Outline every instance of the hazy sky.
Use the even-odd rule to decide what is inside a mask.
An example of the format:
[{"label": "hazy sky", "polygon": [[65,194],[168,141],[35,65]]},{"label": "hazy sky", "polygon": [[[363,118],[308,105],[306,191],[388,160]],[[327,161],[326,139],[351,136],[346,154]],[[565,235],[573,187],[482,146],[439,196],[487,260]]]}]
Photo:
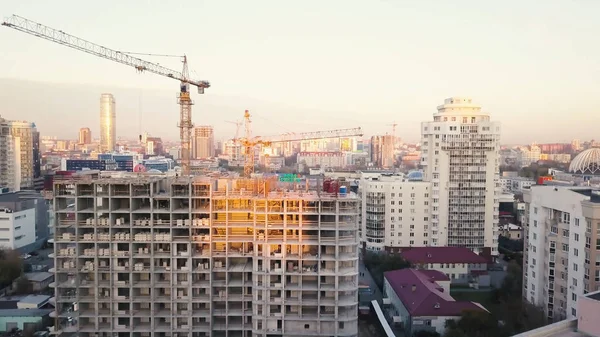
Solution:
[{"label": "hazy sky", "polygon": [[[367,134],[391,132],[391,122],[398,122],[397,135],[412,141],[419,139],[419,122],[431,119],[437,105],[451,95],[471,96],[503,124],[504,143],[600,138],[597,131],[600,120],[600,19],[600,0],[491,1],[389,0],[216,1],[60,1],[0,0],[0,16],[16,14],[105,46],[124,51],[188,55],[193,77],[210,81],[213,87],[203,96],[195,94],[194,123],[215,125],[217,137],[233,137],[235,126],[224,121],[240,119],[245,108],[256,114],[253,125],[257,135],[362,126]],[[115,92],[118,118],[117,134],[134,136],[141,129],[158,136],[176,139],[178,82],[151,74],[137,74],[133,69],[0,26],[0,77],[45,83],[0,81],[0,115],[6,118],[35,120],[42,134],[74,138],[79,127],[88,126],[98,135],[100,92]],[[148,59],[179,70],[178,59],[148,57]]]}]

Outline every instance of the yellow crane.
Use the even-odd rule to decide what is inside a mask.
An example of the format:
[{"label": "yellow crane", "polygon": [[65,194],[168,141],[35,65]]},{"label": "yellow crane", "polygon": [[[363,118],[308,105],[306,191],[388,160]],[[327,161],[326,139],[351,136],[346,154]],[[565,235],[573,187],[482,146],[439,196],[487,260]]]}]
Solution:
[{"label": "yellow crane", "polygon": [[[180,56],[184,67],[181,72],[164,67],[156,63],[149,62],[133,56],[136,53],[117,51],[88,41],[19,16],[13,15],[5,20],[2,24],[4,26],[66,46],[78,50],[103,58],[133,67],[140,72],[149,72],[174,79],[180,81],[180,91],[178,101],[180,108],[180,116],[178,126],[180,130],[182,173],[187,176],[190,172],[191,138],[191,133],[193,128],[191,107],[194,103],[191,99],[189,89],[191,85],[197,87],[199,93],[203,94],[205,89],[210,87],[210,82],[190,79],[186,55]],[[172,56],[168,55],[143,54],[154,56]]]},{"label": "yellow crane", "polygon": [[270,146],[275,143],[279,143],[317,139],[339,138],[357,136],[364,136],[361,127],[355,128],[299,133],[288,133],[275,136],[270,136],[262,137],[260,136],[252,137],[251,132],[251,116],[248,110],[245,110],[244,116],[245,132],[245,137],[236,139],[234,141],[243,146],[245,150],[244,175],[250,179],[255,167],[255,150],[257,146]]}]

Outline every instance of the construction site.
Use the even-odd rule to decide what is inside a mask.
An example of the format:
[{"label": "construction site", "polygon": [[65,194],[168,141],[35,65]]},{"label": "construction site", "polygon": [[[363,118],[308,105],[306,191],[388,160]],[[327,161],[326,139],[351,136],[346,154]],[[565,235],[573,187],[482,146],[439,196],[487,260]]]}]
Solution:
[{"label": "construction site", "polygon": [[358,290],[358,197],[342,188],[332,190],[329,182],[325,192],[320,182],[280,182],[273,178],[218,178],[188,177],[134,173],[121,174],[89,172],[70,176],[54,182],[54,205],[56,213],[55,252],[56,325],[53,331],[62,336],[351,336],[357,336]]}]

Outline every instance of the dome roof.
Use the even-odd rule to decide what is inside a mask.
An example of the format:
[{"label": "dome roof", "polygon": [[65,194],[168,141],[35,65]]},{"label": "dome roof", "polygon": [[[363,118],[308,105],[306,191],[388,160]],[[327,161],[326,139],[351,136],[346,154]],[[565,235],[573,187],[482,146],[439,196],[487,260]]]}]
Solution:
[{"label": "dome roof", "polygon": [[413,172],[409,172],[407,178],[408,176],[409,181],[422,181],[423,179],[423,173],[420,171],[411,171]]},{"label": "dome roof", "polygon": [[600,174],[600,148],[591,148],[582,152],[575,157],[571,162],[569,168],[570,173],[582,174]]}]

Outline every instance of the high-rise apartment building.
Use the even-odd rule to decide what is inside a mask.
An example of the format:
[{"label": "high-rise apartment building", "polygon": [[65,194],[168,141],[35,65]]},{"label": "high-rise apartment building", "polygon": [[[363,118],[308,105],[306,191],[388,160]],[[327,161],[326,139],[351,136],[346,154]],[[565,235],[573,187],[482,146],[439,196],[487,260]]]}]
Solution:
[{"label": "high-rise apartment building", "polygon": [[92,143],[92,136],[90,128],[87,127],[79,129],[79,133],[78,144],[83,144],[83,145]]},{"label": "high-rise apartment building", "polygon": [[357,336],[358,294],[358,198],[353,194],[331,194],[304,189],[300,191],[272,180],[205,179],[197,177],[143,175],[99,177],[81,174],[54,180],[54,206],[56,211],[55,260],[56,327],[60,336],[297,336]]},{"label": "high-rise apartment building", "polygon": [[422,141],[421,164],[424,169],[424,180],[432,182],[431,198],[431,230],[437,233],[430,238],[442,246],[462,246],[478,251],[489,250],[492,255],[497,255],[498,213],[500,188],[499,179],[499,154],[500,124],[490,120],[490,115],[484,111],[469,98],[447,98],[443,105],[438,106],[432,121],[422,123]]},{"label": "high-rise apartment building", "polygon": [[375,167],[386,168],[393,168],[395,159],[394,156],[394,136],[390,135],[383,136],[371,136],[371,150],[370,154],[371,158],[371,161]]},{"label": "high-rise apartment building", "polygon": [[551,322],[567,318],[576,317],[577,299],[585,293],[600,290],[600,257],[598,240],[600,236],[597,232],[600,216],[600,192],[586,187],[550,186],[532,186],[530,190],[524,190],[524,200],[526,204],[525,215],[523,223],[525,237],[524,248],[523,298],[529,302],[543,308]]},{"label": "high-rise apartment building", "polygon": [[[537,186],[524,191],[524,200],[526,204],[523,221],[524,235],[524,257],[523,296],[525,300],[544,308],[550,320],[556,321],[576,316],[577,299],[584,294],[600,290],[600,190],[583,187],[549,185]],[[598,177],[600,164],[600,149],[591,148],[582,152],[571,162],[569,170],[573,176],[583,178],[589,182]]]},{"label": "high-rise apartment building", "polygon": [[214,157],[215,152],[214,133],[213,127],[208,125],[201,126],[194,127],[193,140],[193,154],[192,158],[199,159]]},{"label": "high-rise apartment building", "polygon": [[360,182],[360,193],[362,201],[362,240],[367,250],[383,250],[390,251],[396,248],[402,248],[426,246],[436,246],[438,242],[438,233],[430,228],[430,216],[431,184],[413,179],[409,176],[395,175],[391,176],[364,172]]},{"label": "high-rise apartment building", "polygon": [[116,151],[116,103],[112,94],[106,93],[101,95],[100,102],[100,151],[103,153]]},{"label": "high-rise apartment building", "polygon": [[32,189],[34,186],[34,179],[42,173],[40,173],[39,134],[36,129],[35,124],[23,121],[10,121],[0,117],[0,187],[7,187],[12,190],[17,191],[21,189]]}]

